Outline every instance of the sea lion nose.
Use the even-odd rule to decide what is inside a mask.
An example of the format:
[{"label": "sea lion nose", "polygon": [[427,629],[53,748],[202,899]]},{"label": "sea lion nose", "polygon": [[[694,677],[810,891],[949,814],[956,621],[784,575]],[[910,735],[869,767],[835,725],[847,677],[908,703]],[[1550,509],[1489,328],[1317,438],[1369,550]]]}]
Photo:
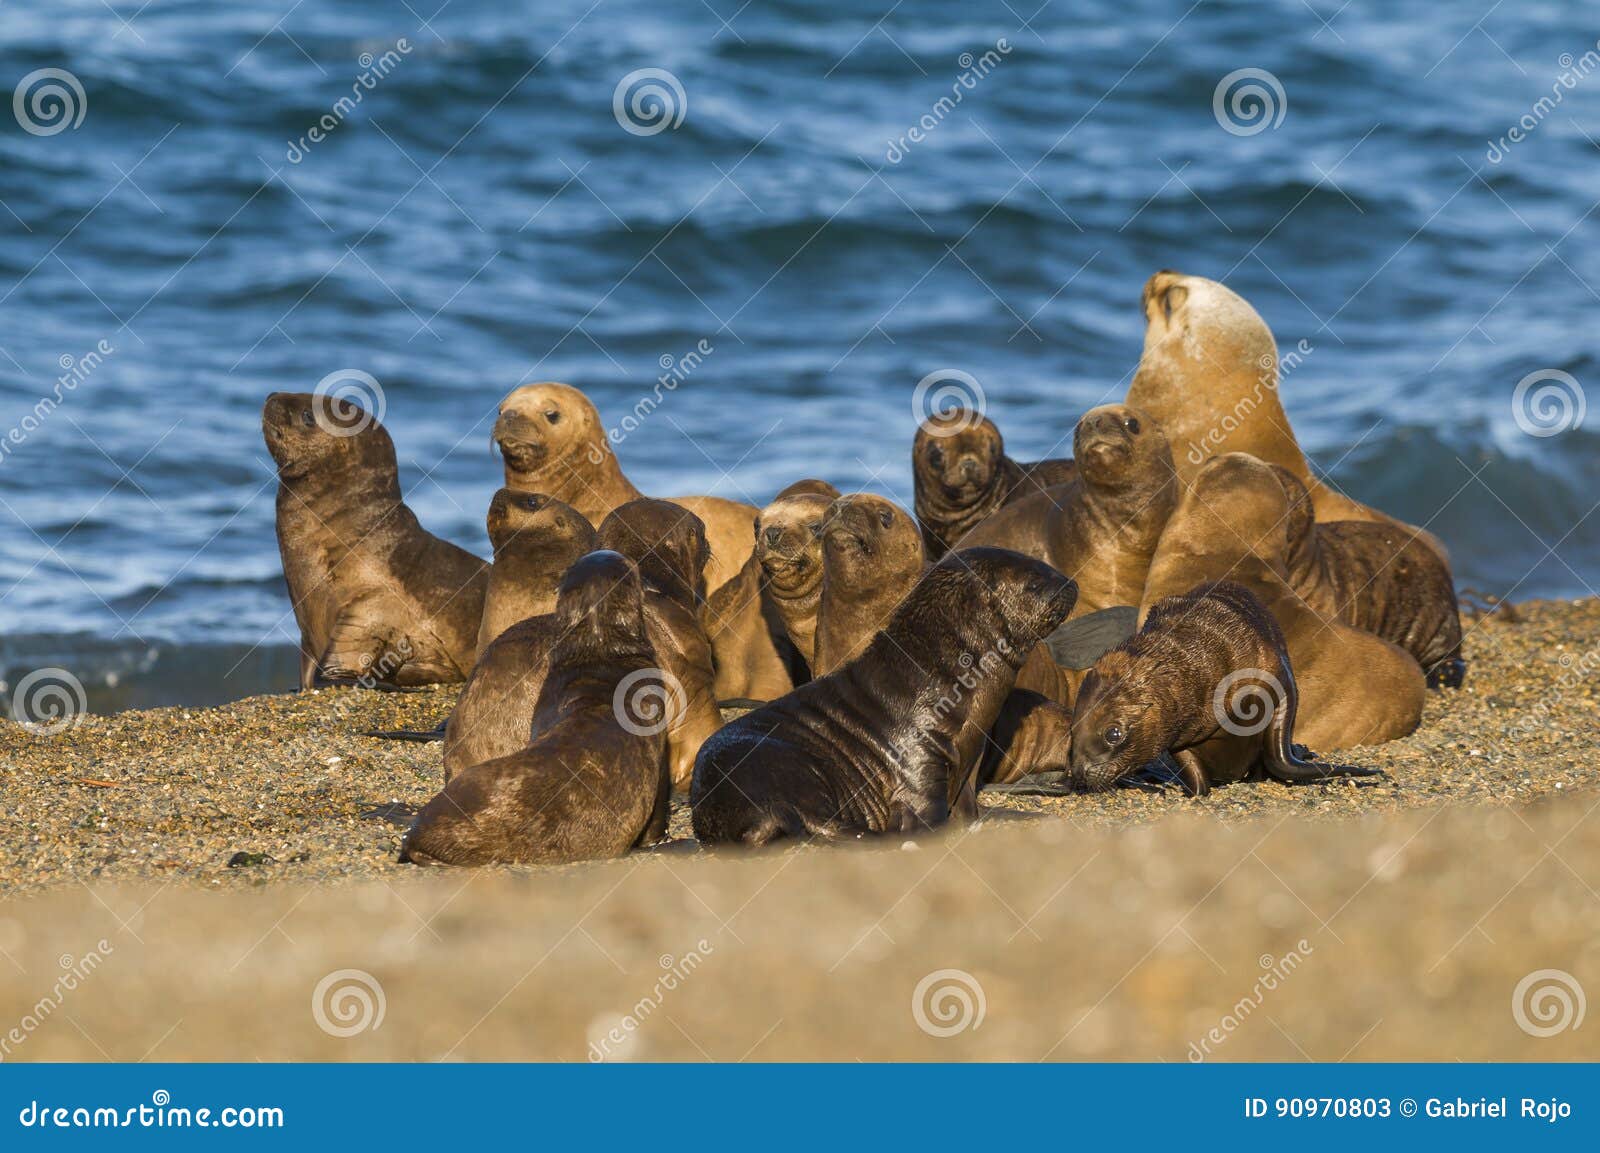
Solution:
[{"label": "sea lion nose", "polygon": [[769,548],[775,547],[780,543],[782,536],[782,529],[779,527],[769,527],[764,530],[764,537],[766,544]]},{"label": "sea lion nose", "polygon": [[963,460],[960,467],[961,472],[964,478],[968,480],[976,480],[979,474],[980,468],[979,462],[974,458],[968,457]]}]

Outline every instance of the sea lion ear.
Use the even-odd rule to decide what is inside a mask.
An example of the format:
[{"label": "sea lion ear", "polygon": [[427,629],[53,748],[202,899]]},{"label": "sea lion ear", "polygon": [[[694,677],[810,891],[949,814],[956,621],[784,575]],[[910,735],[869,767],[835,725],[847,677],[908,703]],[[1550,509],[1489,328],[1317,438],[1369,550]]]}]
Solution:
[{"label": "sea lion ear", "polygon": [[887,529],[893,524],[893,514],[891,509],[886,507],[879,510],[878,518],[882,527]]},{"label": "sea lion ear", "polygon": [[1182,307],[1188,297],[1188,288],[1180,284],[1176,284],[1167,288],[1161,293],[1160,302],[1166,321],[1170,324],[1175,311]]}]

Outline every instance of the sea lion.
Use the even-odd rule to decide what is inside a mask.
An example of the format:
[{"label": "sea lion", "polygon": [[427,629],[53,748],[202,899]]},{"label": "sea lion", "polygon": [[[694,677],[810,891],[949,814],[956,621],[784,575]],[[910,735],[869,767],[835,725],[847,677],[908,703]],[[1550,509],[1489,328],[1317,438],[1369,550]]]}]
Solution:
[{"label": "sea lion", "polygon": [[1196,474],[1166,526],[1150,564],[1141,614],[1164,597],[1184,594],[1205,581],[1230,580],[1247,586],[1271,611],[1285,635],[1299,691],[1298,730],[1304,743],[1319,749],[1337,749],[1392,740],[1412,732],[1419,722],[1426,691],[1422,670],[1415,660],[1397,646],[1321,612],[1296,593],[1288,581],[1287,528],[1293,513],[1284,485],[1270,466],[1248,454],[1229,453],[1208,460]]},{"label": "sea lion", "polygon": [[[1015,786],[1029,778],[1040,778],[1043,773],[1056,778],[1065,776],[1070,769],[1072,710],[1036,691],[1014,688],[1005,701],[985,743],[976,780],[977,788]],[[1061,790],[1055,788],[1032,790],[1021,787],[996,789],[1011,792],[1036,791],[1054,793]]]},{"label": "sea lion", "polygon": [[502,488],[493,496],[487,516],[487,527],[494,553],[477,645],[479,653],[507,628],[521,620],[554,612],[558,586],[567,569],[578,559],[594,549],[595,529],[584,516],[571,506],[546,495]]},{"label": "sea lion", "polygon": [[641,580],[635,564],[613,551],[597,551],[580,558],[561,580],[554,618],[559,632],[531,723],[537,736],[521,751],[465,769],[420,810],[401,843],[400,861],[421,864],[556,863],[617,856],[666,836],[671,790],[663,725],[640,725],[630,720],[624,699],[659,677],[661,661],[648,638]]},{"label": "sea lion", "polygon": [[797,683],[812,676],[816,658],[816,635],[823,571],[821,528],[831,504],[842,495],[833,485],[820,481],[800,481],[784,490],[760,512],[755,527],[756,543],[753,555],[762,568],[766,595],[776,609],[787,636],[806,666],[804,676],[797,679]]},{"label": "sea lion", "polygon": [[402,498],[394,443],[383,425],[353,402],[341,397],[279,392],[268,396],[262,410],[263,436],[278,467],[276,526],[285,577],[300,634],[301,688],[323,683],[409,686],[462,680],[472,667],[490,567],[476,556],[425,531]]},{"label": "sea lion", "polygon": [[964,408],[935,414],[920,425],[913,446],[914,507],[930,560],[937,560],[967,532],[1011,501],[1077,478],[1077,467],[1072,459],[1052,459],[1029,464],[1019,463],[1005,453],[1003,438],[997,426],[984,415]]},{"label": "sea lion", "polygon": [[894,609],[915,585],[926,567],[921,533],[913,518],[893,502],[874,494],[857,493],[839,498],[830,505],[821,526],[823,566],[812,668],[815,675],[831,672],[862,651],[889,619]]},{"label": "sea lion", "polygon": [[[711,647],[701,622],[704,590],[704,530],[697,517],[679,506],[663,501],[641,500],[626,503],[603,521],[597,533],[597,547],[615,551],[634,562],[642,579],[646,627],[671,689],[662,703],[666,711],[668,753],[674,785],[686,787],[700,743],[722,723],[716,703]],[[519,621],[483,651],[446,724],[444,759],[445,781],[469,766],[517,752],[528,744],[537,700],[546,675],[550,651],[561,635],[558,620],[550,615]]]},{"label": "sea lion", "polygon": [[1381,776],[1379,770],[1309,760],[1293,742],[1299,696],[1284,634],[1266,606],[1244,585],[1210,581],[1183,595],[1163,598],[1152,605],[1139,632],[1097,661],[1082,685],[1072,718],[1071,776],[1087,789],[1104,789],[1168,753],[1177,761],[1184,790],[1191,795],[1206,795],[1213,785],[1269,776],[1287,784],[1306,784],[1346,777]]},{"label": "sea lion", "polygon": [[[1247,301],[1221,283],[1164,269],[1145,282],[1141,302],[1146,321],[1143,351],[1125,402],[1148,413],[1168,434],[1180,480],[1187,484],[1206,460],[1224,451],[1247,453],[1282,466],[1306,483],[1319,521],[1371,521],[1394,524],[1415,533],[1420,531],[1342,494],[1312,475],[1285,413],[1279,396],[1280,364],[1276,343],[1265,321]],[[1443,545],[1429,533],[1421,537],[1448,562]]]},{"label": "sea lion", "polygon": [[[618,506],[643,496],[622,472],[596,407],[582,391],[564,384],[548,382],[520,386],[502,400],[492,435],[504,458],[506,487],[549,494],[572,505],[596,526]],[[750,505],[711,496],[670,498],[696,514],[704,524],[712,553],[706,583],[711,591],[737,575],[752,550],[752,527],[757,510]]]},{"label": "sea lion", "polygon": [[1168,516],[1177,503],[1178,489],[1170,447],[1162,428],[1144,412],[1126,405],[1105,405],[1090,410],[1079,421],[1074,432],[1074,457],[1079,475],[1075,481],[1014,501],[963,537],[961,547],[984,545],[1011,548],[1042,559],[1075,578],[1081,590],[1074,618],[1118,606],[1139,604],[1148,565]]},{"label": "sea lion", "polygon": [[782,698],[730,722],[702,747],[691,786],[694,831],[701,842],[760,844],[785,836],[910,832],[939,825],[953,813],[975,815],[975,779],[983,743],[1028,652],[1070,612],[1076,593],[1071,580],[1042,562],[1006,550],[972,549],[950,554],[926,573],[860,655]]},{"label": "sea lion", "polygon": [[1364,521],[1315,522],[1309,493],[1299,478],[1280,466],[1271,466],[1289,498],[1290,515],[1285,527],[1288,544],[1285,559],[1287,584],[1316,611],[1393,643],[1411,655],[1423,669],[1430,687],[1460,688],[1467,668],[1461,656],[1462,633],[1457,599],[1450,570],[1437,553],[1421,539],[1391,523]]}]

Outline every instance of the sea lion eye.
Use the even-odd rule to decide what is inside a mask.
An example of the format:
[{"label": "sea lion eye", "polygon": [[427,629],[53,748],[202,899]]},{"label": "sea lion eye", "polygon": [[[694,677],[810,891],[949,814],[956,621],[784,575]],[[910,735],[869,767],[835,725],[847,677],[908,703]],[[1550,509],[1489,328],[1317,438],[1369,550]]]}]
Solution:
[{"label": "sea lion eye", "polygon": [[1140,434],[1141,426],[1139,421],[1136,417],[1128,416],[1124,422],[1125,427],[1129,433],[1136,435]]},{"label": "sea lion eye", "polygon": [[1114,747],[1123,743],[1126,734],[1120,725],[1112,724],[1106,728],[1103,734],[1103,739],[1107,746]]},{"label": "sea lion eye", "polygon": [[886,508],[879,511],[878,518],[881,526],[886,529],[890,527],[893,519],[891,511]]},{"label": "sea lion eye", "polygon": [[314,414],[311,409],[304,409],[300,414],[301,423],[308,428],[313,427],[316,423]]},{"label": "sea lion eye", "polygon": [[928,451],[927,456],[928,461],[933,467],[938,468],[942,467],[945,461],[944,454],[941,447],[937,445],[932,445]]},{"label": "sea lion eye", "polygon": [[549,424],[554,425],[559,423],[561,418],[561,413],[557,410],[550,410],[544,414],[546,419]]}]

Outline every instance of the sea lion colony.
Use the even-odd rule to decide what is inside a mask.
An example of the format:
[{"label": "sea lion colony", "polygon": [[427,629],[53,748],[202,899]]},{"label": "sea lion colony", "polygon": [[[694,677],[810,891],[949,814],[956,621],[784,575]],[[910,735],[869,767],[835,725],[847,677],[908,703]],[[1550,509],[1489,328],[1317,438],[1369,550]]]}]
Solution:
[{"label": "sea lion colony", "polygon": [[[445,785],[406,832],[401,859],[421,863],[551,862],[618,855],[664,837],[671,792],[688,792],[696,837],[707,843],[908,833],[975,816],[980,789],[1064,793],[1127,785],[1204,795],[1217,785],[1270,778],[1295,785],[1377,775],[1318,755],[1397,738],[1417,727],[1427,689],[1461,685],[1460,625],[1447,553],[1435,538],[1336,492],[1310,472],[1279,401],[1276,347],[1264,321],[1245,300],[1217,282],[1161,271],[1144,286],[1145,347],[1125,403],[1094,407],[1075,424],[1072,458],[1020,464],[1007,455],[998,425],[982,413],[954,408],[925,420],[911,448],[915,514],[884,498],[801,479],[759,508],[708,496],[649,500],[623,474],[594,405],[579,390],[552,382],[519,387],[502,402],[494,431],[506,477],[488,512],[492,566],[427,533],[401,499],[393,441],[371,416],[315,394],[273,394],[263,408],[263,434],[279,468],[278,537],[301,639],[303,685],[466,682],[442,735]],[[752,708],[724,725],[726,706]]]}]

